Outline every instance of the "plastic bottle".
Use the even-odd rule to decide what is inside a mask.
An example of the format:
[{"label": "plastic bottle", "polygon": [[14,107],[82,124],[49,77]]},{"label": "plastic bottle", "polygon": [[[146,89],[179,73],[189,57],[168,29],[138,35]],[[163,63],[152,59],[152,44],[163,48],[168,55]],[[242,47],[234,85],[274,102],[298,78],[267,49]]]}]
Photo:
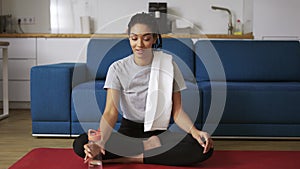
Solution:
[{"label": "plastic bottle", "polygon": [[[103,168],[102,163],[102,157],[100,152],[99,154],[94,157],[94,158],[89,160],[88,163],[88,169],[101,169]],[[100,141],[101,138],[100,131],[98,130],[89,129],[88,132],[88,136],[89,144],[96,144],[97,141]]]},{"label": "plastic bottle", "polygon": [[242,35],[243,33],[243,27],[241,22],[242,21],[238,19],[236,23],[235,32],[234,30],[234,35]]}]

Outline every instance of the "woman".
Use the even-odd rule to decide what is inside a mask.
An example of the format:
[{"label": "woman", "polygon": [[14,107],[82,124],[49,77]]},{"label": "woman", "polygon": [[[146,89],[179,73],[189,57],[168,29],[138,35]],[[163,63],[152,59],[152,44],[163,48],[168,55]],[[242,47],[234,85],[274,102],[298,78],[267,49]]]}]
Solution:
[{"label": "woman", "polygon": [[[107,91],[106,106],[102,117],[100,121],[101,136],[101,140],[95,147],[88,144],[87,134],[80,135],[74,142],[74,151],[82,157],[85,157],[85,162],[99,153],[103,153],[103,162],[126,163],[140,163],[170,165],[192,165],[203,161],[209,158],[213,152],[213,142],[209,134],[196,128],[188,116],[182,108],[180,91],[186,88],[182,75],[178,67],[174,61],[171,62],[172,72],[174,72],[172,78],[173,82],[170,87],[172,91],[170,96],[171,104],[170,114],[165,114],[161,116],[172,116],[176,124],[187,133],[186,134],[172,133],[166,127],[158,126],[155,128],[145,129],[147,109],[147,101],[149,84],[154,58],[159,58],[156,55],[162,54],[161,58],[165,54],[157,52],[153,49],[161,46],[161,38],[158,32],[158,26],[155,19],[151,15],[144,13],[139,13],[132,17],[128,25],[128,32],[130,44],[133,54],[112,64],[109,69],[104,87]],[[123,117],[120,129],[116,132],[112,132],[118,117],[118,112],[119,103],[123,113]]]}]

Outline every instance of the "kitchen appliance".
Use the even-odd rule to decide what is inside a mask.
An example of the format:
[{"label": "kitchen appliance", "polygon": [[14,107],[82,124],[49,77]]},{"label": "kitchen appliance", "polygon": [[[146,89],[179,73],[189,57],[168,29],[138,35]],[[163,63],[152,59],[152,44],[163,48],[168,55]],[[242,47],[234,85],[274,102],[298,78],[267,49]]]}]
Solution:
[{"label": "kitchen appliance", "polygon": [[151,2],[149,2],[149,13],[155,17],[157,21],[159,28],[160,33],[162,34],[166,33],[170,33],[171,31],[171,25],[169,21],[168,22],[167,13],[167,3]]},{"label": "kitchen appliance", "polygon": [[12,25],[13,27],[12,20],[12,15],[0,15],[0,33],[12,33],[13,30]]}]

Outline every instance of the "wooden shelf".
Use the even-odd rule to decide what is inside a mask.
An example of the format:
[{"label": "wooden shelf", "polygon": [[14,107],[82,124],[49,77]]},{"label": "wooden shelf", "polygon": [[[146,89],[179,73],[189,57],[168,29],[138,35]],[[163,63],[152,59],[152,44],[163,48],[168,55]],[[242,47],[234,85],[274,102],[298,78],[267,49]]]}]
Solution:
[{"label": "wooden shelf", "polygon": [[[40,33],[20,34],[14,33],[16,34],[0,34],[0,38],[125,38],[129,36],[126,34],[54,34]],[[254,37],[252,33],[248,33],[250,34],[238,35],[216,34],[163,34],[162,37],[166,38],[170,37],[177,38],[185,38],[204,39],[254,39]]]}]

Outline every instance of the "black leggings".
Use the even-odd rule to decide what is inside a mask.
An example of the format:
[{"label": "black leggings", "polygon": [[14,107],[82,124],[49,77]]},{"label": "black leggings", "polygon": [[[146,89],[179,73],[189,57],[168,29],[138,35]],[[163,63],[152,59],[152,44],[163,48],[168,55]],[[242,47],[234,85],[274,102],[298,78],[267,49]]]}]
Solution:
[{"label": "black leggings", "polygon": [[[168,131],[156,131],[144,132],[143,127],[145,126],[141,123],[136,123],[123,118],[122,121],[121,126],[118,132],[113,132],[110,137],[105,146],[105,155],[103,155],[103,159],[112,159],[124,157],[128,157],[144,153],[144,163],[147,164],[175,165],[191,165],[199,163],[209,158],[213,153],[213,149],[210,149],[208,153],[203,154],[203,147],[189,134],[185,135],[181,133],[175,133]],[[74,140],[73,144],[73,148],[76,154],[84,158],[85,155],[83,145],[87,143],[88,139],[87,134],[83,134]],[[144,147],[142,141],[154,135],[160,139],[162,146],[144,152]]]}]

